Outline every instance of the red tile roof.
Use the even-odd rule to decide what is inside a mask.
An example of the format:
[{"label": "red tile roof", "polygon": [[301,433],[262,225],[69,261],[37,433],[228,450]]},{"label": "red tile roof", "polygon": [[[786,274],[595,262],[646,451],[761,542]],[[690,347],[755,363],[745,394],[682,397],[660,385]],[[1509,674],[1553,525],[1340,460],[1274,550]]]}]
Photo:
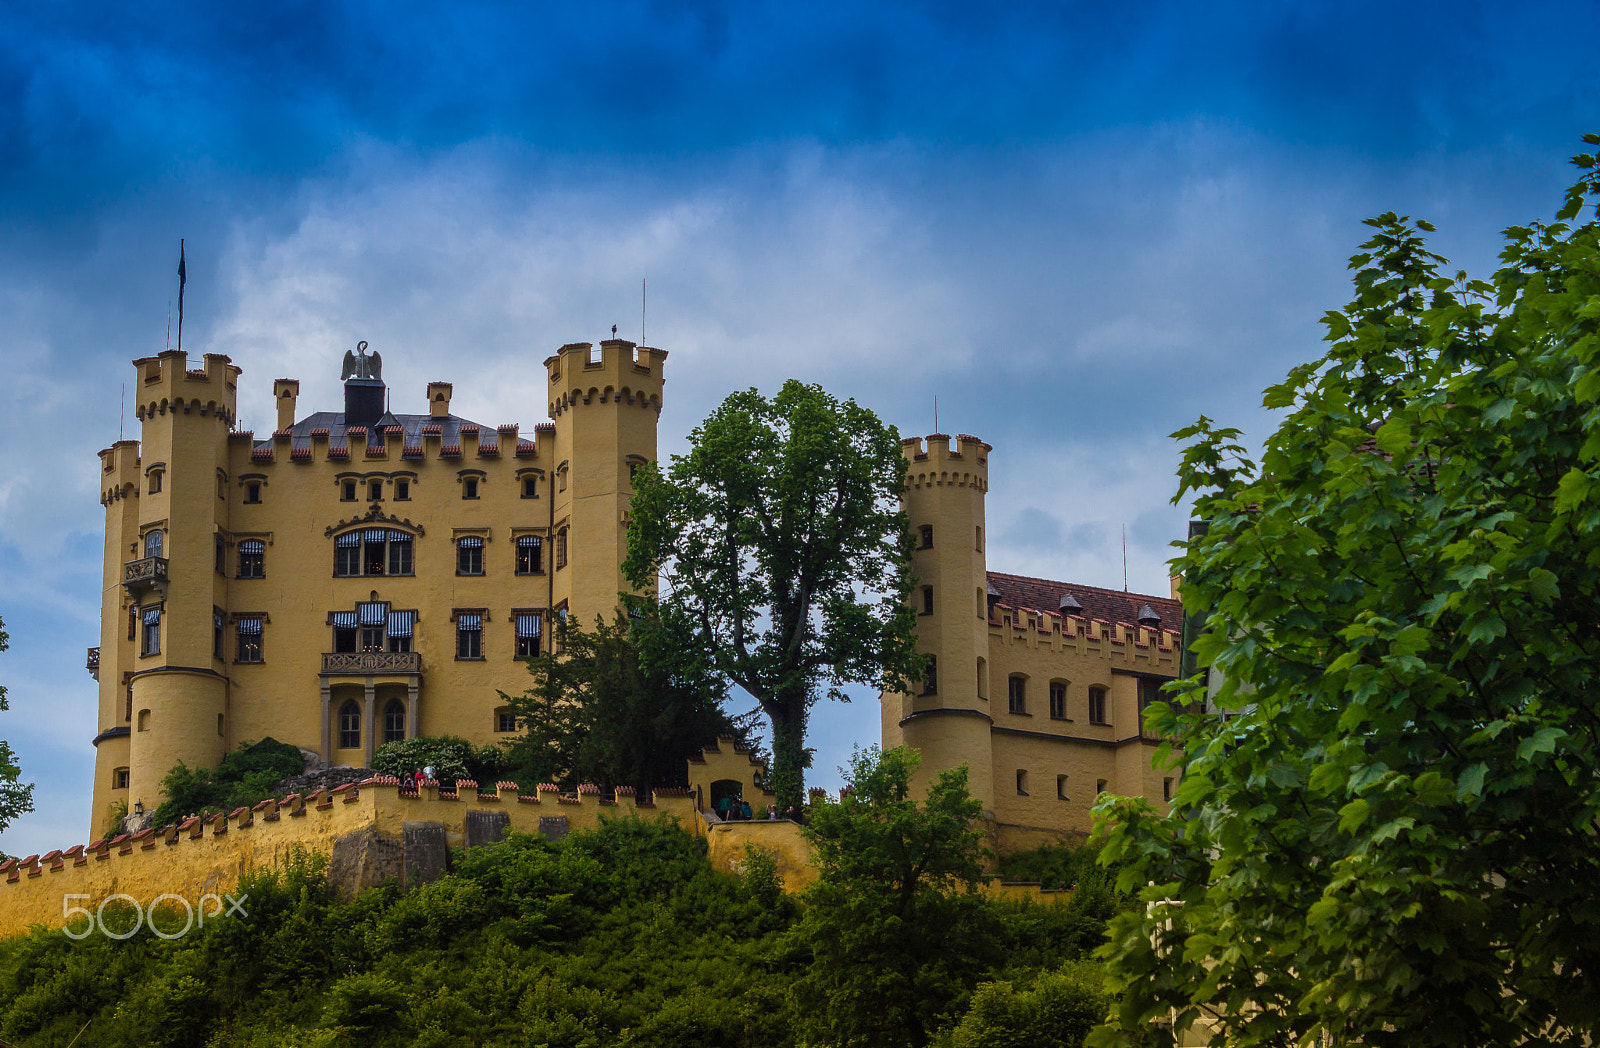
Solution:
[{"label": "red tile roof", "polygon": [[1086,618],[1136,625],[1139,609],[1147,603],[1160,616],[1162,629],[1176,631],[1181,630],[1182,618],[1181,603],[1168,597],[1119,591],[1073,583],[992,572],[987,573],[988,581],[999,593],[999,602],[1013,608],[1024,608],[1054,614],[1058,613],[1061,594],[1070,592],[1084,610],[1074,613]]}]

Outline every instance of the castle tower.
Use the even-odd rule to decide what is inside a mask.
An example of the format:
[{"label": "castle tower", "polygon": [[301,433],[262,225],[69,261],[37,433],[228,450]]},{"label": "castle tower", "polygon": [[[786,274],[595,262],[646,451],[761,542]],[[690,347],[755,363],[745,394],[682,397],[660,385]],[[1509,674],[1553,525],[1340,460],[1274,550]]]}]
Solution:
[{"label": "castle tower", "polygon": [[545,362],[549,376],[549,413],[555,424],[557,456],[552,479],[552,607],[577,618],[587,628],[592,628],[596,615],[610,616],[620,593],[631,591],[619,568],[626,555],[626,535],[633,469],[657,457],[656,427],[660,410],[666,352],[614,338],[600,342],[598,349],[587,343],[567,344]]},{"label": "castle tower", "polygon": [[909,467],[903,505],[916,543],[912,568],[916,581],[912,599],[919,614],[919,650],[939,654],[928,684],[920,695],[882,695],[882,735],[885,747],[904,743],[922,754],[917,786],[922,790],[941,771],[967,763],[970,792],[992,811],[994,798],[991,759],[986,568],[984,549],[984,503],[988,485],[987,457],[992,447],[975,437],[961,434],[952,447],[948,434],[932,434],[924,440],[911,437],[902,443]]},{"label": "castle tower", "polygon": [[[188,370],[181,350],[136,360],[141,438],[137,459],[128,441],[100,453],[107,478],[107,587],[122,589],[123,614],[103,613],[102,663],[124,668],[121,673],[100,674],[101,736],[110,727],[124,727],[125,751],[117,738],[97,743],[96,820],[101,820],[113,796],[101,797],[127,768],[127,789],[114,791],[129,803],[152,807],[160,801],[159,781],[180,759],[192,766],[215,766],[224,752],[229,686],[222,661],[216,657],[217,609],[227,607],[227,578],[218,568],[219,540],[227,528],[229,431],[235,417],[237,368],[224,355],[206,354],[203,369]],[[104,659],[113,650],[127,657]]]}]

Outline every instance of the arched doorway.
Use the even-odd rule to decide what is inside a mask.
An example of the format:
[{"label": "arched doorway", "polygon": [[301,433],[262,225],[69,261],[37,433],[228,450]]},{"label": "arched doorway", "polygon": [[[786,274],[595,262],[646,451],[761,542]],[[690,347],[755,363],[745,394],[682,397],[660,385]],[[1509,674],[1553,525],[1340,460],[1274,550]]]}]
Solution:
[{"label": "arched doorway", "polygon": [[717,779],[710,784],[710,808],[720,816],[725,817],[731,805],[736,802],[742,802],[742,784],[739,780],[731,779]]}]

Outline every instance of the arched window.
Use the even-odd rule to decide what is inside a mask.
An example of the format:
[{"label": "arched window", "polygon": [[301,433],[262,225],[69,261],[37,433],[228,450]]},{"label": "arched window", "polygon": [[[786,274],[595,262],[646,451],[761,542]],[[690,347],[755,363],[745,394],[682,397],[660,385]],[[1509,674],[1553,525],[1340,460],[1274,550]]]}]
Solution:
[{"label": "arched window", "polygon": [[1105,725],[1109,723],[1107,717],[1107,689],[1103,686],[1096,686],[1089,688],[1089,720],[1091,724]]},{"label": "arched window", "polygon": [[1067,719],[1066,707],[1067,681],[1058,679],[1049,682],[1049,714],[1052,719]]},{"label": "arched window", "polygon": [[359,705],[353,700],[348,700],[340,707],[338,720],[339,726],[339,749],[355,749],[361,747],[361,711]]},{"label": "arched window", "polygon": [[516,716],[507,705],[495,708],[494,715],[494,732],[499,733],[510,733],[516,731]]},{"label": "arched window", "polygon": [[1026,714],[1026,677],[1021,675],[1011,675],[1008,680],[1008,709],[1011,714]]},{"label": "arched window", "polygon": [[385,708],[384,717],[384,743],[403,741],[406,737],[406,709],[399,699],[391,699]]},{"label": "arched window", "polygon": [[147,533],[144,538],[144,557],[163,557],[164,533],[160,530],[154,530]]}]

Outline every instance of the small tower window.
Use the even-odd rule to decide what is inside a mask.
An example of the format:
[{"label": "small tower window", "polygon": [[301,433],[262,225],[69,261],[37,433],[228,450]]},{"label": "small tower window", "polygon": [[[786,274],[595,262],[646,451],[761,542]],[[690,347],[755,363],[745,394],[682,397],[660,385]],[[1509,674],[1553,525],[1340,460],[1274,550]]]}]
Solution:
[{"label": "small tower window", "polygon": [[988,676],[986,658],[978,657],[976,661],[977,692],[979,700],[988,700]]},{"label": "small tower window", "polygon": [[128,768],[119,768],[114,770],[112,789],[125,789],[129,788],[129,779],[130,777]]},{"label": "small tower window", "polygon": [[394,497],[396,501],[409,501],[409,481],[405,479],[400,479],[395,481]]},{"label": "small tower window", "polygon": [[225,542],[221,534],[219,533],[214,535],[214,570],[218,573],[225,573]]},{"label": "small tower window", "polygon": [[934,608],[934,594],[932,586],[922,586],[922,615],[929,615],[933,614]]},{"label": "small tower window", "polygon": [[1108,783],[1106,779],[1096,779],[1096,795],[1105,794]]},{"label": "small tower window", "polygon": [[1164,802],[1169,802],[1172,800],[1173,786],[1173,779],[1169,777],[1163,779],[1163,798]]},{"label": "small tower window", "polygon": [[537,492],[537,475],[527,475],[522,478],[521,493],[521,497],[525,499],[533,499],[538,497]]},{"label": "small tower window", "polygon": [[353,480],[343,481],[341,497],[342,501],[347,501],[352,502],[357,500],[357,483]]},{"label": "small tower window", "polygon": [[239,567],[238,578],[244,579],[264,578],[264,555],[265,545],[263,541],[251,539],[242,541],[238,545]]},{"label": "small tower window", "polygon": [[262,485],[258,482],[251,482],[246,485],[246,497],[244,502],[248,504],[259,504],[263,501],[261,495],[262,489]]},{"label": "small tower window", "polygon": [[563,528],[558,531],[556,536],[555,567],[559,569],[566,567],[568,556],[567,529]]},{"label": "small tower window", "polygon": [[152,608],[144,611],[142,616],[143,628],[141,636],[141,656],[152,656],[160,653],[161,608]]},{"label": "small tower window", "polygon": [[983,530],[982,526],[975,526],[975,547],[976,551],[982,552],[984,548],[983,543]]},{"label": "small tower window", "polygon": [[938,694],[937,669],[937,657],[929,654],[923,691],[922,695],[934,695]]},{"label": "small tower window", "polygon": [[919,527],[919,548],[925,549],[933,547],[933,526],[924,524]]},{"label": "small tower window", "polygon": [[383,484],[381,480],[368,481],[368,499],[371,501],[377,501],[382,499]]},{"label": "small tower window", "polygon": [[263,661],[262,637],[263,631],[263,620],[259,618],[241,618],[236,622],[237,636],[237,663],[259,663]]},{"label": "small tower window", "polygon": [[458,557],[457,574],[467,576],[484,574],[483,559],[483,538],[478,536],[464,536],[457,541]]},{"label": "small tower window", "polygon": [[1067,684],[1063,681],[1051,681],[1049,687],[1049,695],[1050,715],[1051,719],[1067,719],[1066,708],[1066,700]]},{"label": "small tower window", "polygon": [[137,730],[141,732],[150,730],[151,720],[151,711],[148,709],[139,710],[137,724]]},{"label": "small tower window", "polygon": [[1056,778],[1057,795],[1058,799],[1065,800],[1070,799],[1067,792],[1068,780],[1068,776],[1064,774],[1058,774]]},{"label": "small tower window", "polygon": [[341,707],[339,713],[339,749],[355,749],[361,747],[361,711],[359,705],[353,700],[348,700]]},{"label": "small tower window", "polygon": [[213,657],[220,660],[224,658],[224,638],[225,618],[221,611],[214,611]]},{"label": "small tower window", "polygon": [[1018,769],[1016,772],[1016,791],[1019,796],[1029,796],[1028,789],[1028,772],[1024,769]]},{"label": "small tower window", "polygon": [[148,477],[148,494],[154,494],[162,491],[162,471],[156,470],[151,472]]},{"label": "small tower window", "polygon": [[478,478],[472,477],[468,477],[463,480],[462,493],[462,498],[470,500],[478,498]]},{"label": "small tower window", "polygon": [[516,715],[506,707],[498,707],[495,711],[495,733],[511,733],[516,731]]},{"label": "small tower window", "polygon": [[543,573],[542,554],[542,540],[540,536],[524,535],[516,539],[516,573],[525,575],[532,574],[539,574]]}]

